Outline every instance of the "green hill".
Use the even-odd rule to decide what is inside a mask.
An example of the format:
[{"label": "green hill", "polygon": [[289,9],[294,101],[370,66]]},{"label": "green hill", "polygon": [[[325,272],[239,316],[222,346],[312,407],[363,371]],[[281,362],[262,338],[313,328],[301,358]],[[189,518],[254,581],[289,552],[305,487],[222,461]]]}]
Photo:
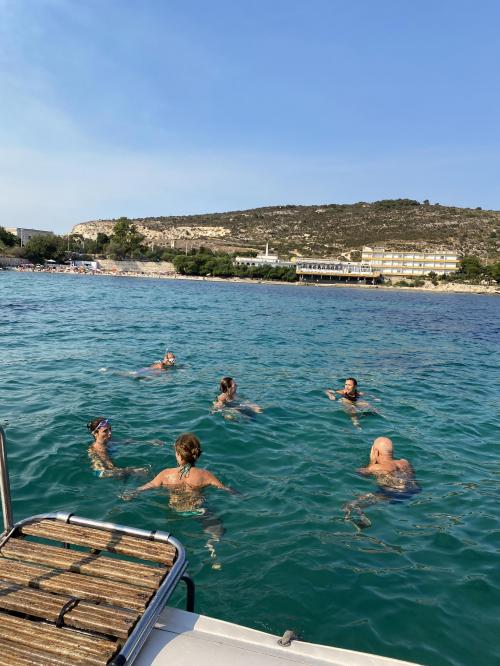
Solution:
[{"label": "green hill", "polygon": [[[369,203],[317,205],[313,206],[289,205],[268,207],[239,211],[201,215],[151,217],[133,219],[148,241],[161,245],[170,245],[172,241],[188,242],[190,246],[205,245],[214,249],[261,248],[268,242],[273,250],[284,256],[294,253],[317,256],[335,256],[352,253],[352,258],[356,259],[363,245],[382,245],[396,249],[451,249],[463,254],[475,254],[487,262],[500,258],[500,212],[444,206],[405,199],[396,199]],[[100,220],[77,225],[73,231],[93,238],[99,230],[109,234],[115,220]]]}]

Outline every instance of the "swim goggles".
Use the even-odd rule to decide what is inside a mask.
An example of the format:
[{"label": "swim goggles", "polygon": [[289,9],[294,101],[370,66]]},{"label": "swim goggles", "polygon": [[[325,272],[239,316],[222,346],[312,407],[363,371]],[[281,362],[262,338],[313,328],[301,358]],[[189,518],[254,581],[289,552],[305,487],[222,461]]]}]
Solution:
[{"label": "swim goggles", "polygon": [[111,425],[109,419],[105,419],[101,421],[100,421],[96,427],[92,432],[92,434],[94,434],[100,429],[106,426]]}]

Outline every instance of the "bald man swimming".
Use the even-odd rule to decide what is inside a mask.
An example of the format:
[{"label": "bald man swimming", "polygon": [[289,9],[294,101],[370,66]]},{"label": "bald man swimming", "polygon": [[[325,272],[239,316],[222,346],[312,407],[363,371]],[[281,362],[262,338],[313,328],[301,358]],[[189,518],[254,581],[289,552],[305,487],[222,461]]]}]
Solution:
[{"label": "bald man swimming", "polygon": [[[420,491],[420,487],[415,479],[413,467],[406,459],[394,459],[394,448],[391,439],[384,437],[379,437],[374,440],[370,453],[370,461],[368,466],[359,469],[358,472],[363,475],[373,475],[379,487],[378,493],[368,493],[349,503],[344,507],[346,520],[351,519],[359,529],[364,529],[372,524],[363,512],[362,509],[373,504],[386,500],[402,500]],[[353,511],[356,515],[353,519],[352,515]]]}]

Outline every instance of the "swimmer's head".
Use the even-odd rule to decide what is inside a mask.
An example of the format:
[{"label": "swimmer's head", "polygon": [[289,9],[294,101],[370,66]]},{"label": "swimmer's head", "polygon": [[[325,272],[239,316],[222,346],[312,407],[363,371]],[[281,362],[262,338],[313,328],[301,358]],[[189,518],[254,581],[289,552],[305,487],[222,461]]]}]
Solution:
[{"label": "swimmer's head", "polygon": [[392,458],[393,454],[393,444],[391,439],[386,437],[379,437],[374,440],[371,451],[376,456],[380,456],[385,457]]},{"label": "swimmer's head", "polygon": [[175,365],[176,359],[174,353],[170,351],[166,351],[162,363],[164,365],[172,366]]},{"label": "swimmer's head", "polygon": [[178,463],[194,465],[202,453],[200,440],[192,433],[182,433],[177,439],[175,443],[175,452]]},{"label": "swimmer's head", "polygon": [[106,440],[111,438],[112,428],[109,420],[104,417],[98,417],[87,423],[87,428],[96,440],[98,439],[104,439]]},{"label": "swimmer's head", "polygon": [[356,392],[357,388],[357,381],[354,377],[350,377],[345,380],[344,390],[345,389],[347,393],[352,393]]},{"label": "swimmer's head", "polygon": [[233,378],[229,377],[223,377],[220,383],[220,390],[224,393],[235,393],[237,387],[236,383]]}]

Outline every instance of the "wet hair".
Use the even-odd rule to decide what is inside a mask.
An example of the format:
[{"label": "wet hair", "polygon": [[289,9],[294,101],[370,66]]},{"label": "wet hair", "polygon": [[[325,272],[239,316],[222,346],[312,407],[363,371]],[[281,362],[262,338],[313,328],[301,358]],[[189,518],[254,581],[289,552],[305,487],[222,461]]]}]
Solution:
[{"label": "wet hair", "polygon": [[106,420],[104,416],[100,416],[88,422],[86,426],[89,431],[94,436],[94,432],[97,427],[102,421]]},{"label": "wet hair", "polygon": [[200,440],[192,433],[183,433],[175,440],[175,451],[186,464],[194,465],[202,453]]},{"label": "wet hair", "polygon": [[231,387],[232,387],[234,383],[234,379],[230,377],[223,377],[220,383],[220,390],[224,393],[228,392]]}]

